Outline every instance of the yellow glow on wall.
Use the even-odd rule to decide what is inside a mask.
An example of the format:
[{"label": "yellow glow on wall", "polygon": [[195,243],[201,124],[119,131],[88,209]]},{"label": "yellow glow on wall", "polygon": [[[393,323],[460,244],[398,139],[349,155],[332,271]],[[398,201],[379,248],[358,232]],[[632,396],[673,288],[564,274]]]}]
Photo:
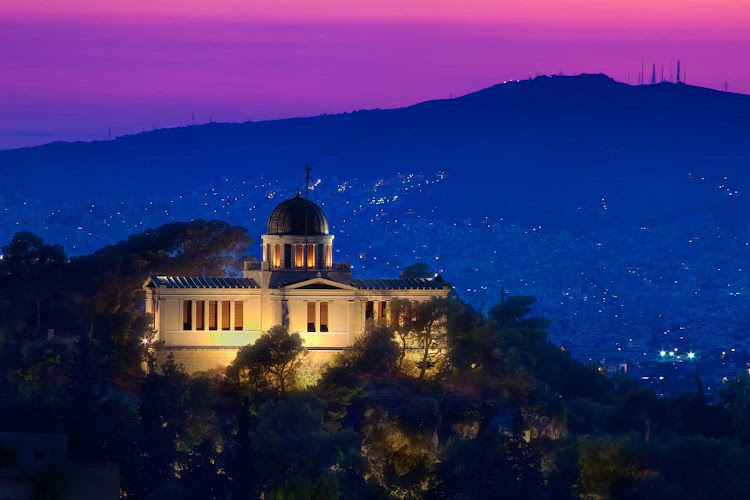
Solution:
[{"label": "yellow glow on wall", "polygon": [[315,245],[313,244],[308,244],[307,247],[307,267],[312,268],[316,267],[315,266]]},{"label": "yellow glow on wall", "polygon": [[300,244],[296,244],[298,245],[295,245],[295,266],[299,268],[300,268],[304,266],[304,245]]},{"label": "yellow glow on wall", "polygon": [[277,268],[281,266],[281,249],[280,244],[275,244],[274,248],[273,261],[273,267]]}]

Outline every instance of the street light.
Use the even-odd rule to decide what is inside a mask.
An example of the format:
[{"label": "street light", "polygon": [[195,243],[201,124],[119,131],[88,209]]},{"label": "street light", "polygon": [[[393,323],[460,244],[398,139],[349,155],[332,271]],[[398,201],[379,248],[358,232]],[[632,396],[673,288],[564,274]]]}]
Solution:
[{"label": "street light", "polygon": [[666,355],[666,351],[662,350],[659,353],[660,357],[665,357]]},{"label": "street light", "polygon": [[695,353],[693,352],[688,352],[687,356],[689,360],[690,359],[694,359],[695,355]]}]

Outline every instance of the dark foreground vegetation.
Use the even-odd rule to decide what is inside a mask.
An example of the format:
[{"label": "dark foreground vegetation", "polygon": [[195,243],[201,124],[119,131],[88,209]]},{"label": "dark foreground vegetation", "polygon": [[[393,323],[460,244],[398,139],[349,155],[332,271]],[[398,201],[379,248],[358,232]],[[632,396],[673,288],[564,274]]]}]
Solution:
[{"label": "dark foreground vegetation", "polygon": [[[706,397],[697,373],[695,392],[663,399],[625,375],[607,376],[596,366],[584,366],[546,340],[547,320],[529,316],[533,297],[504,297],[487,311],[477,311],[454,296],[413,307],[395,303],[390,322],[372,324],[358,342],[319,374],[304,371],[305,347],[297,334],[275,326],[254,345],[244,347],[226,372],[189,376],[170,358],[156,368],[149,316],[143,312],[140,286],[151,271],[185,275],[222,274],[243,258],[251,242],[246,231],[217,221],[164,225],[87,256],[69,260],[59,246],[49,245],[30,233],[18,233],[4,249],[0,270],[0,430],[67,433],[71,458],[82,461],[114,461],[120,464],[122,497],[232,499],[426,498],[433,499],[516,498],[679,499],[750,498],[750,377],[743,375],[728,381],[723,392]],[[140,368],[144,362],[152,368],[146,376]]]}]

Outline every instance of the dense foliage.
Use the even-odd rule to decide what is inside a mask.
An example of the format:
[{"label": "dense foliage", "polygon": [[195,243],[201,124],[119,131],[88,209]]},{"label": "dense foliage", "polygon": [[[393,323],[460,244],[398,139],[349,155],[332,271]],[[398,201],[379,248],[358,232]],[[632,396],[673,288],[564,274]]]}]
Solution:
[{"label": "dense foliage", "polygon": [[[85,257],[68,260],[61,248],[29,233],[18,233],[3,250],[0,278],[0,430],[61,432],[69,435],[71,458],[84,461],[115,461],[120,464],[123,495],[129,498],[269,498],[405,498],[450,499],[497,498],[583,498],[602,499],[651,498],[750,498],[749,375],[736,377],[714,398],[698,392],[663,398],[624,375],[607,376],[596,366],[584,366],[546,340],[547,320],[530,316],[534,297],[504,296],[485,315],[454,296],[416,304],[394,302],[388,322],[372,323],[358,341],[315,377],[303,376],[306,352],[300,335],[278,326],[265,333],[255,344],[244,347],[224,373],[188,375],[171,357],[154,367],[150,323],[137,290],[152,270],[177,274],[222,274],[230,271],[251,244],[246,231],[220,222],[197,222],[159,227]],[[142,362],[153,367],[144,373]]]}]

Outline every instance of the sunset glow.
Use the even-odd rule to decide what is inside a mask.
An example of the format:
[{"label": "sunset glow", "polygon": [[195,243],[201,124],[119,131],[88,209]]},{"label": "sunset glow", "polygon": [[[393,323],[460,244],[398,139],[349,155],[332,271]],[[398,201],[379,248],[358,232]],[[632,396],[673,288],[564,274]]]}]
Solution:
[{"label": "sunset glow", "polygon": [[238,0],[138,1],[47,1],[5,0],[0,21],[0,43],[6,48],[0,67],[0,105],[5,111],[0,124],[0,149],[59,140],[104,138],[110,126],[116,136],[151,128],[189,124],[195,112],[198,122],[255,120],[378,107],[393,107],[470,92],[508,79],[523,79],[537,74],[603,72],[621,81],[637,83],[643,56],[648,80],[655,62],[659,75],[664,64],[666,77],[674,74],[677,58],[684,64],[688,83],[733,91],[750,93],[750,70],[737,63],[750,51],[750,5],[737,0],[697,1],[560,1],[418,0],[384,0],[307,2],[288,0],[246,2]]}]

